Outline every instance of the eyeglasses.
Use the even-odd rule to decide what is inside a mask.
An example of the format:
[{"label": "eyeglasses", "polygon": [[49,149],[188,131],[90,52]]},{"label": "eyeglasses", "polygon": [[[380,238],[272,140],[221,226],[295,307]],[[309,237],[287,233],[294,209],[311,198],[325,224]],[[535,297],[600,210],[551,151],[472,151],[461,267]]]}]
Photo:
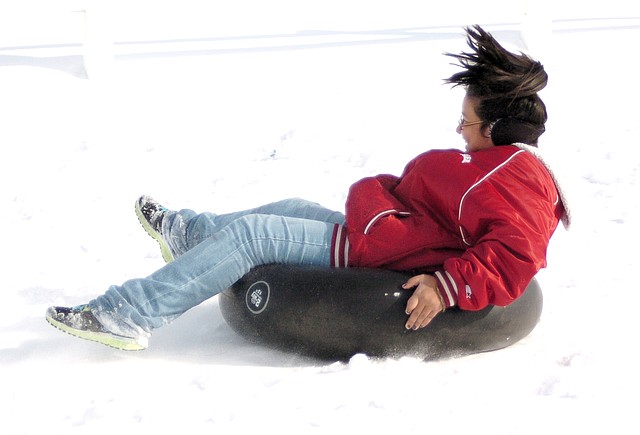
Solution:
[{"label": "eyeglasses", "polygon": [[465,127],[480,124],[484,123],[486,121],[479,120],[481,121],[465,122],[464,117],[461,117],[458,123],[458,127],[462,130]]}]

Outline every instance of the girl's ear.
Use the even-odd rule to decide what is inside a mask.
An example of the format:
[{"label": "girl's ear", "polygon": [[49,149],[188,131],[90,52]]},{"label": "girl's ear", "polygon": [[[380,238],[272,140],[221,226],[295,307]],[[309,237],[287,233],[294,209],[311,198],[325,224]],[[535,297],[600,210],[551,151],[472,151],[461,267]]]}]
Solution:
[{"label": "girl's ear", "polygon": [[545,130],[544,125],[539,125],[513,118],[507,118],[497,119],[490,127],[490,135],[495,145],[509,145],[515,143],[536,144],[539,137]]}]

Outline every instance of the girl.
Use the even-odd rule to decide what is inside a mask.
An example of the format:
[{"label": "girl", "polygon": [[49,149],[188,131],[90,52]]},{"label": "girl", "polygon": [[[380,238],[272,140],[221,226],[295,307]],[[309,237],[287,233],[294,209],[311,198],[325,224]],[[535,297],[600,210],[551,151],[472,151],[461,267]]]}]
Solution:
[{"label": "girl", "polygon": [[440,312],[455,305],[464,310],[478,310],[490,304],[506,306],[519,297],[538,270],[544,267],[547,245],[561,218],[568,226],[569,218],[554,178],[536,151],[538,137],[545,131],[546,107],[537,94],[548,82],[543,66],[526,55],[509,53],[479,26],[466,29],[470,53],[450,54],[463,69],[445,81],[467,89],[457,130],[466,143],[466,150],[435,150],[424,153],[409,162],[401,176],[381,175],[360,180],[350,188],[344,215],[301,199],[290,199],[246,211],[222,215],[185,210],[171,211],[145,195],[136,202],[136,213],[146,231],[158,241],[167,264],[147,278],[135,279],[110,287],[106,293],[80,307],[49,307],[46,317],[51,324],[75,336],[128,350],[145,348],[152,331],[227,288],[259,264],[280,263],[334,267],[363,267],[415,271],[403,287],[414,290],[406,305],[406,329],[424,328]]}]

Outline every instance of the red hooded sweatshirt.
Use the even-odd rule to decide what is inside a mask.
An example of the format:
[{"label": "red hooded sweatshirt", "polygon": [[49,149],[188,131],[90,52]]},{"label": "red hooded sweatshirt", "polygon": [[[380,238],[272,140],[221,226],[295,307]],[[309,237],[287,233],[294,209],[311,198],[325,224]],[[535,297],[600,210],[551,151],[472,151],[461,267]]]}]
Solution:
[{"label": "red hooded sweatshirt", "polygon": [[438,287],[447,307],[456,305],[465,310],[479,310],[490,304],[504,306],[518,298],[536,273],[546,265],[546,252],[549,241],[561,218],[568,227],[569,221],[558,187],[549,169],[535,154],[535,148],[517,144],[510,146],[498,146],[475,152],[462,152],[458,150],[433,150],[420,155],[409,163],[401,176],[383,175],[363,179],[351,186],[346,203],[346,225],[334,228],[332,266],[337,267],[366,267],[434,274],[438,281]]}]

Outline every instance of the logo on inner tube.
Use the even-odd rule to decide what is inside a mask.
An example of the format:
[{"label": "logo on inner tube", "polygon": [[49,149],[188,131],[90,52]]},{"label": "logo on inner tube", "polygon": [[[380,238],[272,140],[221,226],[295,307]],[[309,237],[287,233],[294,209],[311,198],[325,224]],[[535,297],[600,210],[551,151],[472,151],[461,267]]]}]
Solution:
[{"label": "logo on inner tube", "polygon": [[248,289],[246,293],[245,299],[247,308],[254,314],[258,314],[262,312],[266,307],[268,303],[270,294],[270,288],[267,282],[263,281],[259,281],[252,284]]}]

